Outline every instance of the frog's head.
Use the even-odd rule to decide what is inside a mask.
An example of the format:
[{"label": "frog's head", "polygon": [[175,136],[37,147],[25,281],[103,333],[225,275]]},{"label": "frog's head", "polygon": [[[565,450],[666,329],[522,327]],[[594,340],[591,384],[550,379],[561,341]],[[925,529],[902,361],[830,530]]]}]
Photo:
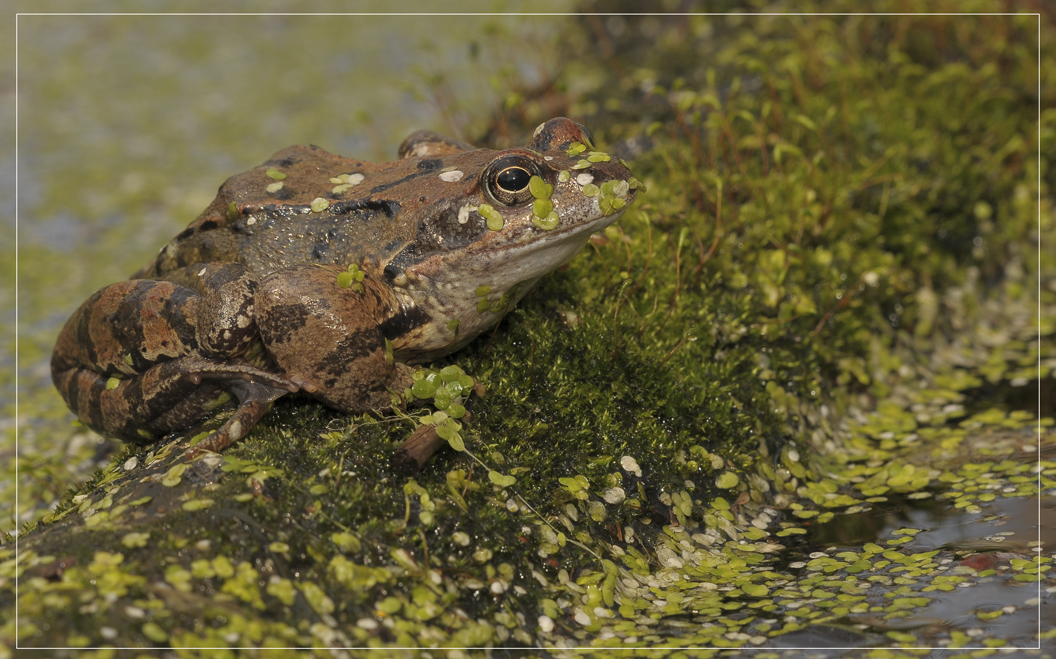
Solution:
[{"label": "frog's head", "polygon": [[435,289],[440,283],[449,296],[487,286],[498,295],[519,284],[529,284],[565,263],[584,246],[590,235],[614,223],[634,200],[638,184],[622,161],[596,149],[592,135],[584,126],[565,118],[555,118],[539,126],[528,146],[500,151],[462,150],[466,145],[429,133],[415,133],[401,147],[400,152],[405,158],[434,157],[441,162],[436,175],[448,190],[419,213],[420,221],[414,245],[394,257],[385,269],[387,278],[398,287]]}]

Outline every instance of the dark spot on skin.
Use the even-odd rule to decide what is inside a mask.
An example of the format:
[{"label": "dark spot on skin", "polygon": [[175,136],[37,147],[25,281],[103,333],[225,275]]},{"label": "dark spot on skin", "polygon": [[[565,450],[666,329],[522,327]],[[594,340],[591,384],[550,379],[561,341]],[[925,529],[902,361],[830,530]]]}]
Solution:
[{"label": "dark spot on skin", "polygon": [[447,250],[464,247],[476,241],[486,230],[486,221],[477,213],[471,213],[467,222],[459,223],[457,210],[449,207],[426,217],[420,225],[415,242],[424,246],[431,246],[438,251]]},{"label": "dark spot on skin", "polygon": [[383,342],[380,335],[373,329],[356,331],[341,341],[323,359],[319,369],[329,374],[340,377],[348,371],[349,365],[369,355],[383,346]]},{"label": "dark spot on skin", "polygon": [[[201,252],[206,254],[212,251],[214,247],[215,242],[212,237],[204,236],[205,237],[199,236],[199,244]],[[223,240],[222,236],[220,240]]]},{"label": "dark spot on skin", "polygon": [[551,143],[554,137],[552,131],[545,129],[532,141],[531,147],[532,146],[540,151],[546,152],[551,150]]},{"label": "dark spot on skin", "polygon": [[291,185],[287,185],[275,192],[267,192],[269,196],[278,200],[286,200],[290,199],[295,195],[295,191]]},{"label": "dark spot on skin", "polygon": [[378,329],[385,338],[392,340],[400,336],[409,331],[427,324],[432,318],[418,306],[412,306],[401,310],[397,314],[387,319],[378,325]]},{"label": "dark spot on skin", "polygon": [[432,246],[419,244],[416,242],[410,244],[394,256],[386,267],[384,273],[391,283],[397,275],[404,272],[408,267],[416,264],[425,258],[430,254],[436,251]]},{"label": "dark spot on skin", "polygon": [[380,213],[391,219],[395,217],[399,210],[400,206],[399,202],[392,200],[373,200],[369,199],[365,200],[360,199],[341,202],[334,204],[329,208],[329,212],[334,215],[355,214],[360,215],[364,215],[376,213]]},{"label": "dark spot on skin", "polygon": [[264,163],[264,166],[284,167],[288,167],[293,165],[298,161],[290,157],[280,159],[270,160]]},{"label": "dark spot on skin", "polygon": [[431,171],[440,168],[443,162],[439,159],[423,159],[417,163],[417,169],[421,171]]},{"label": "dark spot on skin", "polygon": [[[384,272],[391,282],[394,276],[435,253],[464,247],[476,241],[486,230],[486,222],[479,214],[471,213],[469,221],[463,224],[458,222],[458,212],[452,208],[446,208],[425,218],[419,226],[415,240],[393,256]],[[390,275],[390,267],[394,274]]]},{"label": "dark spot on skin", "polygon": [[207,220],[202,223],[199,227],[199,231],[206,231],[213,230],[219,227],[219,225],[216,221],[212,220]]},{"label": "dark spot on skin", "polygon": [[298,340],[296,333],[307,325],[310,311],[302,304],[277,305],[269,311],[267,317],[267,326],[269,327],[270,341],[277,344]]},{"label": "dark spot on skin", "polygon": [[191,236],[195,231],[194,227],[189,227],[183,231],[176,236],[175,240],[182,240],[187,238]]}]

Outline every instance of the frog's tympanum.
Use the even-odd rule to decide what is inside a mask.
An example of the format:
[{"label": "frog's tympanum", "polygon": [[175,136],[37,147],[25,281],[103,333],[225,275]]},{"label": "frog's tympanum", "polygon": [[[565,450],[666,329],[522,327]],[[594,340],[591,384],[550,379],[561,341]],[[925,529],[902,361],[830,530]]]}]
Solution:
[{"label": "frog's tympanum", "polygon": [[295,146],[279,152],[263,165],[227,180],[210,206],[130,280],[105,287],[90,297],[64,326],[52,358],[53,381],[71,409],[92,430],[129,441],[147,442],[189,427],[230,402],[236,410],[224,424],[198,444],[195,451],[217,451],[246,435],[277,397],[300,391],[340,411],[385,410],[412,382],[413,365],[455,352],[500,319],[541,277],[569,260],[594,232],[615,222],[635,196],[636,181],[621,162],[595,150],[589,130],[561,117],[540,125],[528,146],[501,151],[481,149],[429,132],[416,132],[401,145],[397,162],[377,164],[340,157],[313,146]]}]

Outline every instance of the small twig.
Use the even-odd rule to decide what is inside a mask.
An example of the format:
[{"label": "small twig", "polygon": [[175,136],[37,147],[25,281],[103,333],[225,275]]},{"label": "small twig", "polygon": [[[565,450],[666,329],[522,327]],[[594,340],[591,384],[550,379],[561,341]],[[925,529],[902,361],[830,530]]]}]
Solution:
[{"label": "small twig", "polygon": [[398,448],[393,459],[394,466],[402,475],[411,476],[416,474],[431,456],[446,442],[438,436],[434,425],[422,425],[413,432]]}]

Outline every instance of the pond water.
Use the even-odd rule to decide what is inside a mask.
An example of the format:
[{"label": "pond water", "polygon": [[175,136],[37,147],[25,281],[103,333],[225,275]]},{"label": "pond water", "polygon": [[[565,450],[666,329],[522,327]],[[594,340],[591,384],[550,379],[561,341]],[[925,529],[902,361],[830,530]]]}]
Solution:
[{"label": "pond water", "polygon": [[[862,631],[914,630],[926,643],[940,632],[959,631],[971,637],[985,635],[1008,640],[1010,646],[1025,648],[1035,647],[1040,622],[1047,624],[1056,619],[1056,598],[1039,583],[1018,582],[1007,577],[1011,559],[1029,559],[1039,541],[1049,548],[1056,542],[1056,500],[1051,496],[996,499],[977,512],[967,512],[933,499],[911,501],[899,497],[850,518],[842,517],[810,529],[805,548],[796,547],[795,556],[785,556],[793,567],[804,553],[836,552],[890,539],[902,528],[920,529],[898,550],[907,555],[936,551],[946,570],[961,568],[961,574],[982,573],[969,591],[958,589],[945,594],[932,592],[932,603],[914,611],[913,615],[894,622],[868,614],[848,616],[843,622]],[[869,638],[838,627],[823,629],[813,628],[783,636],[778,647],[803,646],[825,647],[871,645]],[[894,588],[880,584],[869,594],[873,600],[882,604],[884,595]],[[984,623],[977,614],[985,616],[1000,613]]]}]

